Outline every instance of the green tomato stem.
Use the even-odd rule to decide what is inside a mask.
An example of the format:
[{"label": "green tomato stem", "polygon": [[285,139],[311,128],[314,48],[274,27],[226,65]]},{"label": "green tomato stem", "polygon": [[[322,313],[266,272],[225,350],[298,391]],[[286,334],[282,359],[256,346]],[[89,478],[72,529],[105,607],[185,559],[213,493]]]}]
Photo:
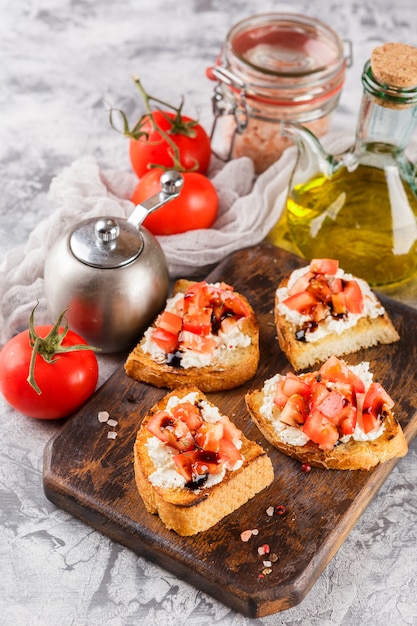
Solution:
[{"label": "green tomato stem", "polygon": [[[67,309],[59,315],[58,319],[45,338],[40,337],[36,332],[34,321],[34,313],[39,303],[37,303],[33,309],[30,316],[28,333],[32,351],[27,381],[39,396],[42,392],[35,379],[35,367],[37,354],[41,356],[45,362],[52,364],[56,361],[55,355],[70,352],[86,350],[98,351],[101,349],[84,344],[76,344],[68,346],[61,345],[69,330],[68,322],[66,318],[66,313]],[[59,328],[64,324],[63,332],[59,334]]]},{"label": "green tomato stem", "polygon": [[[111,108],[109,112],[109,117],[110,123],[113,129],[132,139],[137,140],[141,138],[148,140],[149,135],[146,131],[142,130],[144,125],[148,122],[151,124],[153,130],[156,131],[169,146],[169,153],[173,161],[173,165],[168,169],[174,169],[180,172],[195,171],[199,168],[199,164],[197,160],[192,168],[185,169],[182,165],[180,159],[180,151],[177,145],[171,138],[172,135],[184,135],[192,138],[196,136],[196,132],[195,128],[199,122],[194,120],[186,121],[182,120],[182,109],[184,102],[183,97],[178,108],[165,101],[148,94],[138,77],[134,74],[133,79],[140,93],[143,100],[146,112],[131,129],[126,115],[121,109]],[[171,127],[168,132],[164,130],[155,122],[151,102],[157,103],[163,107],[175,112],[175,116],[172,118],[168,116],[158,107],[155,109],[170,123]],[[116,111],[122,118],[123,131],[120,131],[114,123],[114,114]],[[157,164],[149,164],[149,168],[162,167]]]}]

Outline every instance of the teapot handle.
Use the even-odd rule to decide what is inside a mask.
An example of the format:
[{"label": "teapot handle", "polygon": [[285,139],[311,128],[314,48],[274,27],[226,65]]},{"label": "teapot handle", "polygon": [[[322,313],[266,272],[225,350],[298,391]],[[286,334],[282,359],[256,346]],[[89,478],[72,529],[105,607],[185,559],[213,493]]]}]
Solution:
[{"label": "teapot handle", "polygon": [[174,170],[168,170],[162,174],[160,179],[161,185],[161,191],[147,199],[142,203],[137,205],[131,214],[127,221],[138,229],[139,229],[146,217],[151,213],[167,203],[168,202],[178,197],[182,189],[184,182],[183,176],[178,172]]}]

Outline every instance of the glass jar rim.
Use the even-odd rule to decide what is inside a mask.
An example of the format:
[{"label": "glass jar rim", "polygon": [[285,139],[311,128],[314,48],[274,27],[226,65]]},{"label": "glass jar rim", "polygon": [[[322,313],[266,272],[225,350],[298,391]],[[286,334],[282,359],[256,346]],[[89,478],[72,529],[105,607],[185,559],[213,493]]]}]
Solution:
[{"label": "glass jar rim", "polygon": [[[318,79],[318,75],[323,75],[323,78],[338,72],[346,66],[343,42],[337,33],[330,27],[319,19],[294,13],[272,12],[258,14],[244,19],[235,24],[228,32],[224,52],[228,64],[237,63],[241,68],[256,75],[256,82],[263,77],[268,83],[274,79],[299,79],[311,77],[314,81]],[[283,36],[282,40],[278,40],[279,35]],[[291,41],[287,36],[291,34]]]}]

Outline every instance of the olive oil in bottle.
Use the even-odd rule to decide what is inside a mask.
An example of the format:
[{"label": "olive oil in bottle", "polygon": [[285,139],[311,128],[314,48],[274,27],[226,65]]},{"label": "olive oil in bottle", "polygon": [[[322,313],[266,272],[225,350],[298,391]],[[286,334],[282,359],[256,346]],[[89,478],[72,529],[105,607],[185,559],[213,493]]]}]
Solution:
[{"label": "olive oil in bottle", "polygon": [[367,280],[374,286],[400,283],[417,272],[417,199],[410,185],[402,186],[395,167],[383,169],[361,164],[351,172],[345,167],[340,168],[330,179],[321,174],[292,189],[287,200],[287,225],[290,236],[295,246],[306,258],[336,257],[344,269]]}]

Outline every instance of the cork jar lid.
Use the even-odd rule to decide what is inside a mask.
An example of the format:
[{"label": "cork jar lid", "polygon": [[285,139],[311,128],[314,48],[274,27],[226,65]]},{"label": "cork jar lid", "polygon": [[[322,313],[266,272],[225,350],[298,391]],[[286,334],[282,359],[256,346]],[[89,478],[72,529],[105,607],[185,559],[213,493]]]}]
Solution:
[{"label": "cork jar lid", "polygon": [[400,89],[405,89],[417,86],[417,48],[403,43],[386,43],[374,49],[371,56],[371,64],[372,72],[375,77],[380,83]]}]

